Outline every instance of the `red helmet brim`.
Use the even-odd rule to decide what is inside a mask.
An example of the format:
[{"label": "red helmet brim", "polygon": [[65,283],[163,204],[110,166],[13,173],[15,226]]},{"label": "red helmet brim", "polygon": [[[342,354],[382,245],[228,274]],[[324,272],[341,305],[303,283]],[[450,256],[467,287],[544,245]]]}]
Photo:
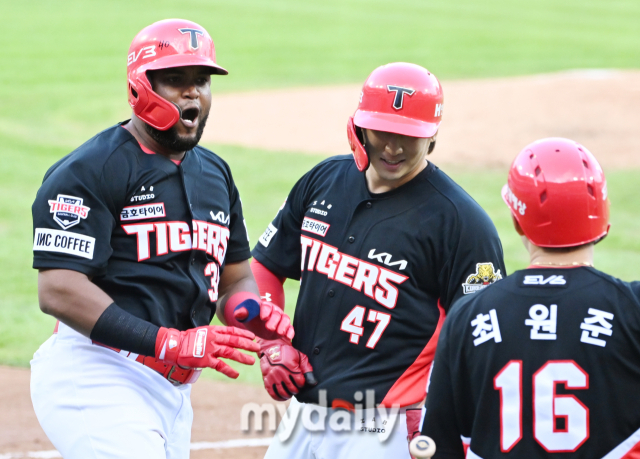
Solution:
[{"label": "red helmet brim", "polygon": [[440,122],[434,123],[427,122],[393,114],[357,110],[354,116],[354,124],[359,127],[362,128],[394,133],[413,137],[426,138],[432,137],[437,133]]}]

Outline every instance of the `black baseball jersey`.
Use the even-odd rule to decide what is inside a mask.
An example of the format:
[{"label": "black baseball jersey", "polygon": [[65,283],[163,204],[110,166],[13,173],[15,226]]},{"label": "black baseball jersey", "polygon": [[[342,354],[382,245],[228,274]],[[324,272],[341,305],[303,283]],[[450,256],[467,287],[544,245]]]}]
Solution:
[{"label": "black baseball jersey", "polygon": [[570,269],[529,269],[517,272],[480,293],[458,303],[448,316],[441,334],[427,396],[427,409],[422,432],[434,439],[437,447],[436,458],[464,458],[463,443],[471,446],[466,458],[540,458],[629,459],[640,454],[640,282],[627,283],[591,268],[581,267]]},{"label": "black baseball jersey", "polygon": [[34,238],[34,269],[53,268],[74,270],[86,274],[121,307],[134,315],[157,325],[181,330],[209,324],[215,311],[220,274],[226,262],[238,262],[250,258],[250,252],[239,195],[227,164],[212,152],[200,147],[188,151],[179,165],[161,155],[145,153],[131,134],[119,124],[102,132],[52,166],[46,174],[33,206]]},{"label": "black baseball jersey", "polygon": [[285,203],[252,252],[255,258],[275,274],[301,281],[294,321],[296,334],[292,344],[309,357],[319,384],[302,390],[297,397],[302,402],[319,403],[319,390],[327,390],[328,403],[337,398],[354,404],[356,391],[375,390],[375,403],[410,405],[424,398],[428,368],[433,358],[438,333],[446,312],[454,301],[500,279],[504,272],[502,249],[495,227],[480,206],[432,163],[411,181],[389,192],[374,195],[368,191],[364,174],[358,171],[352,157],[348,155],[325,160],[300,179],[290,193]]}]

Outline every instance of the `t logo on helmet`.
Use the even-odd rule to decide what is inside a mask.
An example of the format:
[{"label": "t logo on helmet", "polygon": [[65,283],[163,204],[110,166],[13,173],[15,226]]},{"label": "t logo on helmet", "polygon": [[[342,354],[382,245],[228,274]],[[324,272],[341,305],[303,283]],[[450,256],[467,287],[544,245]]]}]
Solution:
[{"label": "t logo on helmet", "polygon": [[187,28],[179,28],[181,29],[177,29],[183,34],[188,33],[190,34],[190,48],[195,50],[199,48],[199,44],[197,36],[200,35],[204,35],[203,31],[197,29]]},{"label": "t logo on helmet", "polygon": [[395,96],[393,106],[393,108],[400,110],[403,106],[403,98],[405,93],[410,96],[414,94],[415,90],[413,89],[405,88],[391,85],[387,85],[387,90],[390,92],[395,92]]}]

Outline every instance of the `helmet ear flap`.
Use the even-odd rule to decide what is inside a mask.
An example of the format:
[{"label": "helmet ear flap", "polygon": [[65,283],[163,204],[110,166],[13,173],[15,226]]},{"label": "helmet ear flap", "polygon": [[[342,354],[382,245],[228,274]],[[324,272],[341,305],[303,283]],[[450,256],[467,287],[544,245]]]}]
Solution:
[{"label": "helmet ear flap", "polygon": [[137,75],[134,82],[129,78],[129,103],[133,110],[135,115],[146,123],[155,128],[162,131],[168,130],[180,119],[181,113],[177,105],[164,99],[154,92],[144,72],[143,76]]},{"label": "helmet ear flap", "polygon": [[349,117],[347,127],[347,133],[348,139],[354,158],[357,167],[360,172],[365,171],[369,165],[369,158],[360,138],[357,131],[359,128],[355,126],[353,117]]}]

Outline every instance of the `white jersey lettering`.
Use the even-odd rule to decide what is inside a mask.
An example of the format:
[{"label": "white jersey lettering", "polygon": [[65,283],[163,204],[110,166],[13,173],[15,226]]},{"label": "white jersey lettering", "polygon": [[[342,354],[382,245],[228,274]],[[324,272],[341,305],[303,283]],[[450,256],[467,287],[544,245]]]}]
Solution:
[{"label": "white jersey lettering", "polygon": [[305,271],[305,260],[307,260],[306,271],[315,271],[325,275],[330,279],[335,280],[349,286],[355,290],[361,291],[381,305],[389,309],[393,309],[397,303],[399,292],[396,286],[406,281],[408,277],[348,255],[342,254],[334,247],[312,238],[301,236],[302,260],[302,271]]},{"label": "white jersey lettering", "polygon": [[194,220],[192,223],[193,233],[188,223],[179,221],[167,222],[130,224],[122,225],[123,230],[129,235],[136,235],[137,241],[138,262],[151,258],[150,234],[155,233],[156,242],[155,255],[160,256],[173,252],[181,252],[191,250],[205,251],[215,259],[220,266],[224,263],[230,232],[228,228],[207,222]]}]

